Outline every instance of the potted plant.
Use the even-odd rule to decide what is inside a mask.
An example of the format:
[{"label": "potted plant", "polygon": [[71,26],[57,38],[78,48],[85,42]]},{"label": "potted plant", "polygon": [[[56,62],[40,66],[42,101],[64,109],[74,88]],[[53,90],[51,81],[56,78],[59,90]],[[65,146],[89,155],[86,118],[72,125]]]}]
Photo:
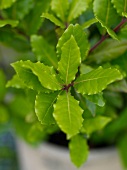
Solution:
[{"label": "potted plant", "polygon": [[[0,63],[2,67],[1,78],[5,73],[8,80],[6,86],[8,88],[6,93],[1,90],[2,95],[1,100],[8,109],[8,112],[2,112],[4,118],[5,114],[7,118],[4,123],[9,122],[10,126],[21,136],[27,141],[31,143],[38,143],[44,139],[48,139],[51,134],[61,131],[64,132],[69,143],[70,155],[72,162],[79,168],[87,159],[89,150],[87,146],[96,146],[104,144],[107,145],[117,144],[125,167],[127,167],[127,160],[126,143],[127,139],[126,132],[127,128],[126,121],[127,117],[126,98],[127,87],[126,76],[127,69],[126,65],[127,45],[127,4],[126,0],[122,1],[118,0],[51,0],[43,1],[29,0],[10,0],[6,1],[0,1],[0,35],[1,51],[4,51],[5,45],[17,51],[12,59],[9,59],[10,52],[0,58]],[[5,77],[1,79],[1,89],[5,89]],[[1,108],[4,106],[1,104]]]}]

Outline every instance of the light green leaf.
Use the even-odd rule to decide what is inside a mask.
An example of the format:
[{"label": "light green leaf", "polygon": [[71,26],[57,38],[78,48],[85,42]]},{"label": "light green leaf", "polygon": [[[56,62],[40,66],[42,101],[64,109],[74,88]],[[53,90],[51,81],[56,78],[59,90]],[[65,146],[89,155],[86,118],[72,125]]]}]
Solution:
[{"label": "light green leaf", "polygon": [[97,22],[99,21],[95,18],[94,18],[92,19],[91,19],[85,22],[85,23],[81,25],[83,29],[85,29],[91,26],[91,25],[96,23]]},{"label": "light green leaf", "polygon": [[69,7],[69,3],[68,0],[52,0],[51,5],[52,12],[53,10],[59,19],[60,18],[64,23],[66,21],[66,17],[67,11]]},{"label": "light green leaf", "polygon": [[83,30],[81,26],[77,24],[76,25],[72,25],[72,23],[65,31],[59,40],[57,46],[57,53],[58,57],[60,57],[62,52],[62,46],[70,39],[71,35],[73,35],[80,50],[81,58],[83,60],[85,59],[88,53],[89,47],[89,45],[86,34]]},{"label": "light green leaf", "polygon": [[0,9],[3,9],[8,8],[17,0],[0,0]]},{"label": "light green leaf", "polygon": [[112,39],[109,39],[107,40],[101,44],[98,48],[89,55],[89,59],[88,60],[96,62],[98,64],[100,64],[102,62],[107,62],[112,60],[122,55],[127,49],[127,40],[116,41]]},{"label": "light green leaf", "polygon": [[77,135],[73,137],[72,137],[70,142],[69,143],[70,154],[72,162],[78,167],[79,167],[87,160],[88,156],[89,150],[86,139],[81,135]]},{"label": "light green leaf", "polygon": [[5,83],[6,85],[6,78],[4,73],[1,69],[0,72],[0,101],[2,101],[6,92]]},{"label": "light green leaf", "polygon": [[44,93],[40,93],[36,96],[35,107],[35,111],[38,118],[38,119],[42,124],[47,125],[55,124],[55,121],[52,114],[53,114],[54,108],[53,110],[53,105],[57,98],[58,94],[58,92],[55,92],[53,93],[48,94]]},{"label": "light green leaf", "polygon": [[32,35],[31,37],[31,41],[32,49],[36,56],[38,61],[43,62],[45,64],[50,66],[54,66],[55,69],[57,69],[57,65],[58,63],[57,58],[55,52],[55,51],[52,46],[50,46],[42,36]]},{"label": "light green leaf", "polygon": [[118,39],[116,34],[115,33],[111,28],[111,26],[113,26],[116,21],[115,19],[117,15],[117,13],[115,9],[114,10],[112,3],[111,5],[111,0],[95,0],[94,3],[94,8],[93,6],[95,16],[97,20],[101,23],[102,27],[106,28],[107,31],[110,36],[115,39]]},{"label": "light green leaf", "polygon": [[61,130],[67,134],[69,138],[77,134],[79,131],[82,125],[83,118],[82,117],[83,110],[79,107],[78,101],[74,99],[74,97],[69,93],[64,92],[62,95],[59,95],[57,101],[55,105],[54,103],[54,111],[53,115],[57,123]]},{"label": "light green leaf", "polygon": [[[31,89],[38,91],[44,92],[48,92],[49,90],[44,88],[41,84],[40,81],[39,81],[37,76],[33,74],[33,73],[30,69],[23,67],[23,61],[18,61],[20,62],[13,63],[12,66],[13,66],[15,70],[18,75],[18,76],[25,85],[26,86]],[[14,82],[13,79],[12,82]]]},{"label": "light green leaf", "polygon": [[125,16],[126,18],[127,12],[127,0],[111,0],[111,1],[119,14],[122,16]]},{"label": "light green leaf", "polygon": [[85,74],[93,70],[93,68],[91,66],[83,64],[81,64],[80,69],[81,74]]},{"label": "light green leaf", "polygon": [[70,22],[74,19],[78,17],[85,11],[86,11],[89,6],[90,0],[75,0],[71,1],[69,14],[68,18],[68,22]]},{"label": "light green leaf", "polygon": [[99,94],[89,95],[84,95],[85,98],[90,101],[101,107],[103,107],[105,104],[103,97],[103,94],[101,93],[97,93]]},{"label": "light green leaf", "polygon": [[73,36],[71,36],[71,38],[64,44],[62,48],[62,52],[61,59],[58,64],[58,70],[62,80],[63,80],[66,85],[67,85],[72,82],[71,81],[75,79],[75,76],[78,70],[78,66],[80,65],[81,60],[80,56],[80,52],[79,47],[78,47],[76,42]]},{"label": "light green leaf", "polygon": [[123,77],[119,70],[115,68],[109,68],[105,69],[101,67],[99,67],[99,68],[92,71],[86,74],[84,74],[77,78],[76,82],[75,80],[75,84],[74,86],[77,90],[79,93],[91,95],[92,94],[96,94],[100,92],[105,89],[107,85],[117,80],[121,80]]},{"label": "light green leaf", "polygon": [[4,27],[6,25],[11,25],[12,27],[16,27],[17,26],[19,22],[15,20],[0,20],[0,27]]},{"label": "light green leaf", "polygon": [[23,82],[22,79],[21,80],[17,74],[15,75],[14,75],[12,79],[7,82],[6,87],[10,87],[19,88],[23,88],[23,89],[27,87]]},{"label": "light green leaf", "polygon": [[[31,72],[35,75],[36,79],[38,79],[42,85],[44,87],[51,90],[60,90],[62,86],[61,85],[58,80],[54,70],[53,67],[46,66],[42,63],[38,62],[36,63],[32,63],[32,62],[28,60],[29,61],[20,61],[13,64],[13,67],[16,69],[17,68],[17,73],[19,68],[24,69],[24,68]],[[20,74],[23,74],[21,73],[17,75],[19,75],[20,78]],[[16,67],[18,66],[18,68]]]},{"label": "light green leaf", "polygon": [[65,28],[65,25],[58,19],[53,15],[48,13],[43,13],[41,17],[43,17],[50,20],[52,22],[56,25],[62,27],[60,28]]},{"label": "light green leaf", "polygon": [[96,131],[103,129],[111,120],[111,118],[102,116],[97,116],[93,118],[90,118],[84,119],[83,124],[83,126],[81,130],[84,134],[85,133],[90,134]]}]

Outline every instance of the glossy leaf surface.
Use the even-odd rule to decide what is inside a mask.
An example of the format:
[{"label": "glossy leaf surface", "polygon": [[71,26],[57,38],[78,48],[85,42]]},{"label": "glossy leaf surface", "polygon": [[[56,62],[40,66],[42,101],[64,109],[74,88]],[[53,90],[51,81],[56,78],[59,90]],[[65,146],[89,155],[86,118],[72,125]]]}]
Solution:
[{"label": "glossy leaf surface", "polygon": [[80,65],[81,60],[80,55],[80,51],[78,46],[73,36],[71,36],[71,38],[63,45],[62,49],[61,60],[59,62],[58,66],[58,70],[62,80],[63,80],[66,85],[68,85],[73,79],[74,81],[75,75],[76,74],[78,70],[78,66]]},{"label": "glossy leaf surface", "polygon": [[65,92],[61,95],[59,95],[57,101],[55,105],[54,103],[54,111],[53,115],[57,123],[61,130],[67,134],[69,138],[77,134],[79,131],[82,125],[82,120],[83,122],[82,115],[83,111],[79,106],[78,101],[74,99],[74,97],[69,94],[71,93],[67,93]]},{"label": "glossy leaf surface", "polygon": [[36,96],[35,107],[35,111],[38,118],[38,119],[42,124],[47,125],[55,124],[55,121],[52,114],[53,114],[54,108],[53,110],[53,105],[57,98],[58,94],[58,92],[53,92],[55,93],[50,93],[48,94],[44,93],[40,93]]},{"label": "glossy leaf surface", "polygon": [[81,58],[83,61],[86,57],[89,49],[89,45],[86,34],[83,30],[81,26],[77,24],[76,25],[72,25],[72,23],[65,31],[59,40],[57,46],[57,53],[58,57],[60,57],[62,52],[62,47],[65,43],[66,42],[69,40],[72,35],[73,35],[80,50]]},{"label": "glossy leaf surface", "polygon": [[104,69],[101,67],[99,67],[99,68],[92,71],[86,74],[84,74],[77,78],[76,82],[75,80],[75,85],[74,85],[78,92],[81,93],[90,95],[91,94],[95,94],[100,92],[105,89],[107,85],[115,81],[115,80],[119,80],[123,78],[122,73],[121,75],[120,71],[115,68],[112,68]]}]

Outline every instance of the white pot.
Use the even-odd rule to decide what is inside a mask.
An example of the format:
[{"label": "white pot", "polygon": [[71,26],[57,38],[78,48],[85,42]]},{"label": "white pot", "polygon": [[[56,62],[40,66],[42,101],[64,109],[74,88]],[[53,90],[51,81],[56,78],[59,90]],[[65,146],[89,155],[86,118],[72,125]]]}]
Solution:
[{"label": "white pot", "polygon": [[[21,168],[21,170],[77,170],[77,168],[72,164],[70,160],[69,153],[68,149],[67,149],[60,147],[55,146],[50,144],[44,143],[40,146],[36,148],[33,148],[24,142],[20,140],[17,141],[17,146],[19,157],[19,161]],[[122,170],[122,168],[120,164],[119,158],[116,150],[112,148],[110,148],[106,149],[92,150],[90,153],[88,160],[79,170]]]}]

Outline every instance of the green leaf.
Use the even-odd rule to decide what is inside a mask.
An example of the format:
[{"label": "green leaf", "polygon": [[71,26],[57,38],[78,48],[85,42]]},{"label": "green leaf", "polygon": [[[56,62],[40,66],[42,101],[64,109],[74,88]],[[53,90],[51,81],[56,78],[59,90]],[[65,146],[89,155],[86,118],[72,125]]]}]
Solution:
[{"label": "green leaf", "polygon": [[7,123],[9,120],[9,113],[6,107],[0,104],[0,124]]},{"label": "green leaf", "polygon": [[41,13],[44,12],[42,13],[47,12],[50,6],[50,1],[52,0],[47,0],[45,1],[37,1],[34,3],[34,7],[32,9],[29,13],[29,15],[27,15],[24,19],[25,23],[25,27],[27,31],[27,32],[29,35],[36,34],[39,29],[42,25],[42,23],[44,19],[45,18],[39,17],[43,14]]},{"label": "green leaf", "polygon": [[65,43],[69,40],[72,35],[73,35],[80,50],[81,56],[81,58],[83,61],[86,57],[88,53],[89,47],[89,45],[86,34],[83,30],[81,26],[77,24],[76,25],[72,25],[72,23],[65,31],[59,40],[57,46],[57,53],[58,57],[60,57],[62,52],[62,48]]},{"label": "green leaf", "polygon": [[0,20],[0,27],[4,27],[6,25],[11,25],[12,27],[16,27],[17,26],[19,22],[15,20]]},{"label": "green leaf", "polygon": [[99,67],[99,68],[92,71],[86,74],[80,75],[75,82],[74,88],[75,87],[79,93],[91,95],[92,94],[96,94],[100,92],[105,89],[107,85],[117,80],[121,80],[123,77],[119,70],[118,70],[115,68],[109,68],[105,69],[101,67]]},{"label": "green leaf", "polygon": [[12,79],[7,82],[6,87],[10,87],[19,88],[23,88],[23,89],[27,87],[19,77],[17,74],[15,75],[14,75]]},{"label": "green leaf", "polygon": [[52,114],[53,114],[54,108],[53,110],[53,105],[57,98],[58,94],[58,92],[55,92],[53,93],[48,94],[44,93],[40,93],[36,96],[35,107],[35,111],[38,118],[38,119],[42,124],[47,125],[55,124],[55,121]]},{"label": "green leaf", "polygon": [[48,13],[43,13],[41,17],[43,17],[50,20],[52,22],[56,25],[62,27],[60,28],[65,28],[65,25],[58,19],[53,15]]},{"label": "green leaf", "polygon": [[6,92],[5,83],[6,85],[6,78],[4,73],[1,69],[0,72],[0,101],[2,101]]},{"label": "green leaf", "polygon": [[68,22],[70,22],[74,19],[78,17],[85,11],[86,11],[89,6],[89,4],[91,0],[74,0],[72,1],[71,1],[69,14],[68,18]]},{"label": "green leaf", "polygon": [[67,134],[69,138],[77,134],[79,131],[82,125],[83,118],[82,117],[83,110],[80,108],[78,104],[79,102],[73,98],[74,97],[69,94],[71,93],[65,93],[65,92],[61,95],[59,95],[57,101],[55,105],[54,103],[54,111],[53,115],[57,123],[61,130]]},{"label": "green leaf", "polygon": [[10,10],[10,15],[12,15],[12,18],[19,20],[21,20],[27,15],[34,5],[33,0],[26,0],[28,1],[24,0],[20,1],[21,0],[17,0],[12,7],[13,8],[8,9]]},{"label": "green leaf", "polygon": [[55,51],[52,46],[50,46],[42,36],[32,35],[31,37],[31,41],[32,49],[36,56],[38,61],[42,62],[47,65],[52,66],[57,69],[57,65],[58,63],[57,58],[55,52]]},{"label": "green leaf", "polygon": [[85,74],[93,70],[93,68],[91,66],[83,64],[81,64],[80,69],[81,74]]},{"label": "green leaf", "polygon": [[[29,88],[37,91],[46,92],[49,90],[47,89],[46,89],[41,85],[40,81],[39,81],[37,76],[33,74],[33,72],[29,69],[22,66],[23,62],[24,61],[18,61],[20,62],[13,63],[12,66],[13,66],[15,70],[18,75],[17,77],[19,77],[23,83],[24,84]],[[12,79],[12,83],[14,82]],[[16,85],[17,84],[13,85],[16,86]],[[21,87],[21,84],[20,85]]]},{"label": "green leaf", "polygon": [[81,135],[77,135],[73,137],[72,137],[70,142],[69,143],[70,154],[72,162],[78,167],[80,167],[85,161],[86,163],[87,157],[88,159],[88,154],[89,152],[87,142],[85,138]]},{"label": "green leaf", "polygon": [[127,135],[126,135],[122,137],[118,143],[118,148],[119,152],[123,165],[126,170],[127,166],[127,146],[126,148],[127,144]]},{"label": "green leaf", "polygon": [[81,130],[83,133],[87,133],[90,134],[96,131],[103,129],[111,120],[111,118],[102,116],[97,116],[93,118],[90,118],[84,119],[83,124],[83,126]]},{"label": "green leaf", "polygon": [[97,93],[99,94],[89,95],[84,95],[85,98],[90,101],[101,107],[103,107],[105,104],[103,97],[103,94],[101,93]]},{"label": "green leaf", "polygon": [[122,16],[125,16],[126,18],[127,12],[127,0],[111,0],[111,1],[119,14]]},{"label": "green leaf", "polygon": [[68,0],[52,0],[51,5],[52,12],[53,10],[59,19],[60,18],[64,23],[66,21],[66,17],[67,11],[69,7],[69,3]]},{"label": "green leaf", "polygon": [[80,56],[80,52],[79,47],[78,47],[76,42],[73,36],[71,36],[71,38],[64,44],[62,48],[62,52],[61,59],[58,64],[58,70],[62,80],[63,80],[66,85],[67,85],[72,82],[71,81],[75,79],[75,76],[78,70],[78,66],[80,65],[81,60]]},{"label": "green leaf", "polygon": [[94,3],[94,8],[93,6],[95,16],[97,20],[101,23],[102,27],[106,28],[107,31],[110,36],[115,39],[118,39],[116,34],[115,33],[111,28],[114,24],[116,22],[115,17],[116,19],[117,14],[116,10],[112,7],[114,6],[112,5],[110,0],[95,0]]},{"label": "green leaf", "polygon": [[[25,69],[23,68],[27,69],[27,73],[29,70],[30,74],[32,72],[36,78],[37,79],[39,80],[43,87],[44,87],[51,90],[60,90],[62,86],[61,87],[61,82],[58,81],[57,77],[53,68],[53,67],[46,66],[42,63],[38,62],[36,63],[32,63],[32,62],[28,60],[29,61],[20,61],[13,64],[13,67],[16,69],[17,73],[19,69]],[[30,76],[29,79],[26,81],[30,81],[30,80],[35,84],[34,80],[31,80]],[[22,73],[21,72],[17,74],[19,75],[20,79],[22,75]]]},{"label": "green leaf", "polygon": [[102,62],[107,62],[112,60],[116,58],[121,56],[127,49],[127,40],[116,41],[111,39],[109,39],[107,40],[100,45],[94,52],[89,55],[89,59],[88,60],[96,62],[98,64],[100,64]]},{"label": "green leaf", "polygon": [[91,26],[91,25],[96,23],[97,22],[99,21],[95,18],[94,18],[92,19],[91,19],[85,22],[85,23],[81,25],[83,29],[85,29]]},{"label": "green leaf", "polygon": [[9,7],[17,0],[5,0],[7,1],[3,0],[0,0],[0,9],[10,8]]}]

